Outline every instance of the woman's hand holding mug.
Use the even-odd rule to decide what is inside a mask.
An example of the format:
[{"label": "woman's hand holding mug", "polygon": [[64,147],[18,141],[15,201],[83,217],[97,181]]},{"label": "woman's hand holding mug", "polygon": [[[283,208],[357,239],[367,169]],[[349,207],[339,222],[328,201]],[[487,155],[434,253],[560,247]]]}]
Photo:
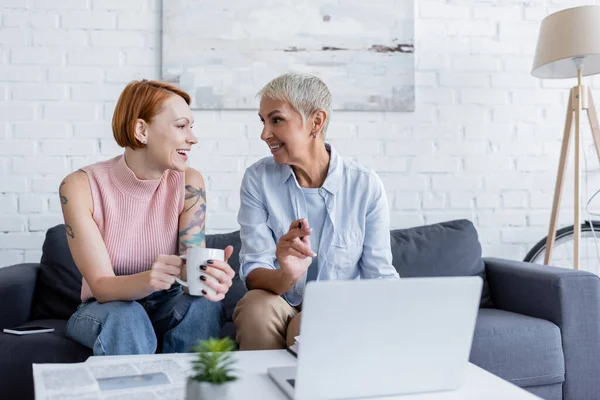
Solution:
[{"label": "woman's hand holding mug", "polygon": [[189,295],[198,296],[203,296],[212,301],[221,301],[231,286],[235,273],[227,262],[233,252],[233,246],[227,246],[226,250],[204,248],[198,247],[188,248],[186,255],[180,256],[185,264],[184,268],[186,280],[185,281],[176,276],[175,281],[187,287]]},{"label": "woman's hand holding mug", "polygon": [[153,292],[163,290],[168,290],[175,282],[180,275],[183,262],[180,257],[173,255],[158,255],[150,270],[143,275],[146,279],[146,286],[150,292]]}]

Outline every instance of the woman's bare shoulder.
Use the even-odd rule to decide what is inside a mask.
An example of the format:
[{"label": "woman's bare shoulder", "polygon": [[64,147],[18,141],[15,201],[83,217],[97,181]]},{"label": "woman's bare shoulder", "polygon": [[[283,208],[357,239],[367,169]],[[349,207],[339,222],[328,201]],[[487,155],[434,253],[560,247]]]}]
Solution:
[{"label": "woman's bare shoulder", "polygon": [[185,172],[185,181],[186,185],[189,184],[199,185],[204,186],[204,178],[202,174],[197,170],[193,168],[189,167],[188,167]]},{"label": "woman's bare shoulder", "polygon": [[76,200],[81,205],[85,205],[91,207],[92,204],[91,191],[88,177],[86,172],[82,170],[77,170],[67,175],[60,184],[59,188],[59,192],[61,203],[64,206]]}]

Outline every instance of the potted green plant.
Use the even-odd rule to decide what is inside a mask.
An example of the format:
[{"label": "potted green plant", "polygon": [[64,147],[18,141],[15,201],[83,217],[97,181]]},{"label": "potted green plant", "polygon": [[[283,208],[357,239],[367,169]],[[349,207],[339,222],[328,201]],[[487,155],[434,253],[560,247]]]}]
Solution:
[{"label": "potted green plant", "polygon": [[225,337],[220,339],[211,338],[211,339],[200,341],[199,344],[193,347],[192,351],[196,353],[197,357],[192,363],[194,374],[188,378],[186,393],[187,400],[226,400],[229,387],[229,383],[238,379],[233,373],[235,362],[232,351],[235,350],[235,342],[229,338]]}]

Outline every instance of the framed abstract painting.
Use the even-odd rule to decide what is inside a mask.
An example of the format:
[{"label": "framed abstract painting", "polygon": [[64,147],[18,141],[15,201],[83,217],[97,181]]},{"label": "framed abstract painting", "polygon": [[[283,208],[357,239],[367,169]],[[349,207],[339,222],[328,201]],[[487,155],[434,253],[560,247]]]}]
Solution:
[{"label": "framed abstract painting", "polygon": [[414,72],[414,0],[342,1],[328,0],[257,0],[239,1],[223,0],[210,2],[197,0],[172,0],[163,2],[162,57],[162,79],[176,84],[192,95],[192,109],[257,109],[256,94],[268,81],[285,72],[299,72],[313,74],[323,79],[333,93],[333,110],[374,111],[415,111]]}]

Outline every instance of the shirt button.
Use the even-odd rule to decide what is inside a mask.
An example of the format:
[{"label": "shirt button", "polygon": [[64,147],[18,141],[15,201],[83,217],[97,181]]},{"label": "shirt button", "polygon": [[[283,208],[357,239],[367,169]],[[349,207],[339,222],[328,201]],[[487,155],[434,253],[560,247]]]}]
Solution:
[{"label": "shirt button", "polygon": [[322,188],[320,188],[319,191],[319,193],[321,196],[325,196],[325,190]]}]

